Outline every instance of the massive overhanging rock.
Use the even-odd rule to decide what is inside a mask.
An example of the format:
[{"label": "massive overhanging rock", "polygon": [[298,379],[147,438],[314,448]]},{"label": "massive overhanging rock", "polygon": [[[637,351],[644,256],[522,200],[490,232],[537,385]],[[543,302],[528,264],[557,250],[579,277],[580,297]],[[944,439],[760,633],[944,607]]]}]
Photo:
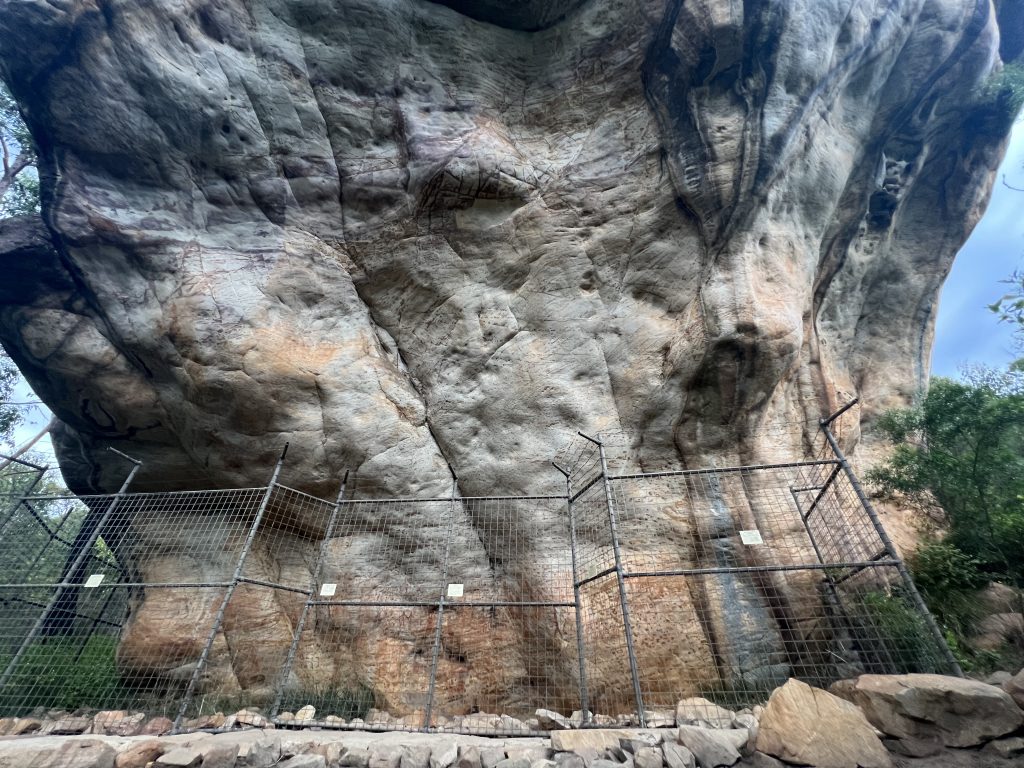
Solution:
[{"label": "massive overhanging rock", "polygon": [[[622,430],[636,437],[642,462],[755,462],[800,456],[816,417],[859,394],[876,410],[905,402],[925,383],[939,286],[985,204],[1012,117],[982,84],[1021,48],[1020,3],[959,0],[736,2],[661,0],[590,0],[434,3],[423,0],[0,0],[0,71],[16,96],[39,148],[45,226],[4,251],[6,279],[0,287],[0,339],[61,421],[56,446],[68,481],[78,490],[115,488],[125,468],[103,449],[112,445],[147,462],[138,487],[240,487],[264,482],[283,442],[291,441],[288,480],[306,492],[331,495],[347,467],[365,494],[446,494],[453,466],[463,495],[558,490],[548,461],[573,430]],[[160,613],[159,596],[148,596],[133,616],[135,630]],[[37,269],[6,269],[30,251]],[[564,541],[563,533],[539,528],[538,540]],[[483,542],[465,558],[488,564]]]}]

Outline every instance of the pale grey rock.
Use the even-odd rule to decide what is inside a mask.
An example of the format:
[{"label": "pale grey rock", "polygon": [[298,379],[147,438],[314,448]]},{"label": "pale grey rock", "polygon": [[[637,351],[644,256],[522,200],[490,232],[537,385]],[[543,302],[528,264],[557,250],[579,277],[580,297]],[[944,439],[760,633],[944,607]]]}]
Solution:
[{"label": "pale grey rock", "polygon": [[[349,748],[342,756],[340,764],[345,768],[369,768],[370,756],[369,748]],[[445,768],[440,765],[436,768]]]},{"label": "pale grey rock", "polygon": [[327,768],[327,764],[325,759],[322,755],[314,754],[306,754],[302,755],[297,755],[286,759],[279,764],[279,768]]},{"label": "pale grey rock", "polygon": [[380,744],[376,745],[370,747],[368,768],[399,768],[402,758],[404,749],[401,746]]},{"label": "pale grey rock", "polygon": [[662,750],[657,747],[641,747],[633,752],[635,768],[664,768],[664,763]]},{"label": "pale grey rock", "polygon": [[316,708],[311,705],[307,705],[300,708],[294,715],[294,719],[300,722],[311,721],[315,719],[316,715]]},{"label": "pale grey rock", "polygon": [[[496,748],[485,748],[480,750],[480,758],[482,768],[496,768],[497,764],[507,758],[504,749]],[[432,761],[431,768],[437,768]],[[566,768],[577,768],[573,766],[566,766]]]},{"label": "pale grey rock", "polygon": [[[146,1],[0,0],[0,66],[42,151],[43,220],[4,223],[0,232],[0,339],[60,421],[54,442],[68,480],[77,491],[117,488],[125,468],[105,447],[118,447],[146,462],[137,489],[263,485],[284,441],[290,439],[289,470],[309,493],[332,497],[345,468],[353,469],[364,495],[445,494],[453,466],[463,495],[561,490],[549,459],[573,431],[622,430],[635,436],[644,463],[755,463],[801,457],[815,418],[852,395],[865,398],[864,420],[910,400],[926,382],[938,291],[955,253],[983,210],[1011,121],[975,95],[994,68],[1018,54],[991,3],[968,0],[894,0],[890,3],[635,0],[497,2],[394,0],[160,0]],[[686,632],[677,644],[640,643],[640,666],[660,670],[666,690],[682,690],[716,666],[711,652],[760,681],[788,675],[781,628],[802,623],[748,574],[727,574],[700,600],[637,607]],[[291,630],[280,603],[253,601],[218,641],[204,686],[234,691],[255,689],[275,675]],[[513,579],[492,569],[486,523],[459,509],[451,574],[504,598],[508,582],[527,583],[539,599],[555,592],[547,563],[566,549],[565,527],[556,514],[523,532],[531,555]],[[350,536],[330,546],[324,580],[347,585],[380,573],[380,588],[397,596],[438,576],[438,565],[396,555],[409,538],[437,543],[445,524],[407,522],[370,553]],[[208,610],[153,589],[134,607],[118,654],[149,681],[181,674],[164,647]],[[258,540],[250,574],[307,585],[317,543],[305,537],[277,550]],[[686,527],[666,515],[634,534],[652,563],[679,566],[711,563],[680,545]],[[459,637],[477,689],[530,700],[517,668]],[[302,685],[370,679],[370,673],[327,651],[302,655],[293,673]],[[396,669],[414,659],[418,647],[403,627],[364,620],[350,645],[390,648]],[[222,579],[231,566],[211,555],[198,568],[174,556],[142,564],[141,577]],[[617,637],[593,643],[593,685],[631,695],[618,677]],[[407,681],[377,678],[381,703],[398,717],[418,709]],[[572,660],[565,653],[531,686],[571,696]],[[438,698],[460,701],[462,674],[442,674]],[[523,628],[509,622],[495,629],[511,652],[527,639]],[[759,554],[723,549],[720,566]],[[563,637],[555,625],[535,629],[554,647]],[[256,625],[267,635],[240,645],[237,635]],[[728,629],[755,625],[753,636]]]},{"label": "pale grey rock", "polygon": [[[561,752],[554,755],[554,760],[558,768],[587,768],[587,764],[583,756],[573,753],[565,752]],[[593,754],[591,762],[596,759],[597,752],[592,750]]]},{"label": "pale grey rock", "polygon": [[155,763],[159,766],[170,766],[176,768],[193,768],[200,765],[203,761],[202,753],[198,749],[183,747],[173,749],[157,758]]},{"label": "pale grey rock", "polygon": [[432,748],[430,759],[430,768],[447,768],[455,762],[459,755],[459,751],[457,743],[453,740],[448,740],[443,744]]},{"label": "pale grey rock", "polygon": [[[400,768],[430,768],[430,760],[432,753],[431,747],[424,745],[417,746],[406,746],[401,753],[400,764]],[[464,768],[460,762],[459,768]]]},{"label": "pale grey rock", "polygon": [[1020,737],[1012,737],[1010,738],[998,739],[988,742],[983,749],[983,751],[999,755],[1008,759],[1016,757],[1024,754],[1024,738]]},{"label": "pale grey rock", "polygon": [[746,744],[747,734],[743,732],[741,741],[736,737],[741,733],[737,730],[712,729],[683,725],[679,725],[678,741],[693,753],[699,768],[718,768],[722,766],[731,766],[741,758],[739,749]]},{"label": "pale grey rock", "polygon": [[671,741],[666,741],[662,747],[665,762],[669,768],[695,768],[695,758],[692,752],[686,747]]},{"label": "pale grey rock", "polygon": [[581,727],[585,723],[593,722],[594,713],[588,711],[584,713],[582,710],[575,710],[570,714],[569,721],[571,726],[577,728]]},{"label": "pale grey rock", "polygon": [[523,759],[528,760],[531,764],[537,761],[550,758],[553,754],[552,750],[542,746],[521,746],[513,742],[509,742],[505,748],[506,753],[509,759]]},{"label": "pale grey rock", "polygon": [[538,709],[535,714],[541,728],[545,730],[550,730],[567,729],[572,727],[569,719],[558,713],[550,710]]},{"label": "pale grey rock", "polygon": [[677,724],[675,714],[672,710],[649,710],[645,712],[645,719],[647,727],[656,728],[674,727]]},{"label": "pale grey rock", "polygon": [[482,768],[482,763],[480,753],[478,748],[474,746],[460,748],[458,760],[456,762],[456,768]]},{"label": "pale grey rock", "polygon": [[732,711],[724,708],[705,698],[699,697],[691,697],[677,702],[675,717],[678,724],[690,724],[707,723],[708,727],[719,728],[731,728],[735,717]]},{"label": "pale grey rock", "polygon": [[555,761],[548,759],[543,759],[535,761],[531,764],[531,768],[556,768],[556,764]]},{"label": "pale grey rock", "polygon": [[495,768],[531,768],[531,761],[527,758],[522,757],[518,758],[508,758],[499,762]]},{"label": "pale grey rock", "polygon": [[1019,709],[1024,710],[1024,669],[1022,669],[1008,680],[1002,683],[1002,688],[1013,700]]},{"label": "pale grey rock", "polygon": [[244,737],[238,743],[236,766],[250,768],[270,768],[277,765],[281,758],[281,746],[279,738],[255,730],[246,734],[240,734]]},{"label": "pale grey rock", "polygon": [[1013,675],[1009,672],[1003,670],[999,670],[988,675],[982,680],[987,684],[1002,687],[1005,683],[1013,678]]},{"label": "pale grey rock", "polygon": [[620,768],[621,763],[611,760],[600,758],[592,761],[590,768]]}]

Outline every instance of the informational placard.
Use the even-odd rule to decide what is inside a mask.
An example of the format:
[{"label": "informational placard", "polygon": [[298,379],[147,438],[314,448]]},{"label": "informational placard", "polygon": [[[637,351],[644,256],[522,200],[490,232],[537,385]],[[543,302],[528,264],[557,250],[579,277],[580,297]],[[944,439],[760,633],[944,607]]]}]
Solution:
[{"label": "informational placard", "polygon": [[101,585],[104,580],[105,576],[104,574],[91,574],[87,579],[83,586],[86,588],[95,588]]},{"label": "informational placard", "polygon": [[322,583],[320,590],[320,596],[327,597],[331,597],[335,596],[337,588],[337,583]]},{"label": "informational placard", "polygon": [[449,583],[447,587],[447,597],[462,597],[464,594],[464,585],[461,583]]},{"label": "informational placard", "polygon": [[755,530],[744,530],[738,531],[743,544],[748,546],[753,545],[760,545],[764,543],[761,535],[758,530],[754,529]]}]

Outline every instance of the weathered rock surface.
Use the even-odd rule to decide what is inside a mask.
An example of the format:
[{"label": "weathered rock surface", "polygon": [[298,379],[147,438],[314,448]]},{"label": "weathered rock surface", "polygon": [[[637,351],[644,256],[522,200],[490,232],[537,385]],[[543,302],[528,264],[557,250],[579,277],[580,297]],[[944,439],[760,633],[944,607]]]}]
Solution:
[{"label": "weathered rock surface", "polygon": [[927,740],[938,737],[945,745],[955,747],[971,747],[1012,732],[1024,722],[1024,714],[1005,691],[978,681],[928,674],[902,675],[862,675],[854,681],[842,681],[833,686],[833,690],[859,707],[873,726],[892,737]]},{"label": "weathered rock surface", "polygon": [[[463,495],[561,490],[547,461],[573,430],[623,430],[635,436],[642,462],[754,462],[799,456],[811,418],[860,393],[877,409],[906,401],[926,376],[937,293],[952,257],[982,212],[1010,122],[997,101],[976,96],[992,70],[1021,52],[1011,3],[940,0],[747,2],[656,0],[582,0],[500,3],[349,0],[0,0],[0,66],[39,145],[45,229],[26,221],[2,225],[0,339],[62,422],[55,439],[66,476],[77,490],[116,488],[125,471],[104,449],[113,445],[147,462],[137,487],[261,485],[286,438],[293,485],[320,495],[333,494],[344,468],[353,469],[363,493],[447,494],[451,464]],[[460,711],[493,710],[532,686],[573,697],[568,617],[559,616],[542,642],[559,650],[538,680],[514,654],[532,622],[506,617],[488,632],[466,611],[447,626],[439,695]],[[723,618],[758,631],[715,651],[761,680],[787,676],[772,596],[742,573],[708,594],[710,625],[681,640],[685,655],[639,632],[639,659],[680,690],[716,680],[709,636],[731,637]],[[324,641],[297,659],[295,685],[403,679],[374,692],[397,715],[418,711],[404,691],[427,687],[408,619],[331,611]],[[119,655],[124,669],[148,680],[178,676],[198,657],[210,604],[145,593],[135,607]],[[206,685],[229,691],[264,687],[289,645],[294,604],[255,596],[241,605],[216,645]],[[531,551],[521,564],[496,563],[489,523],[466,514],[456,521],[461,543],[451,573],[500,597],[507,583],[528,584],[531,600],[555,600],[550,553],[565,549],[566,527],[554,516],[527,525]],[[353,537],[332,542],[325,579],[348,585],[370,574],[389,595],[409,595],[438,569],[402,555],[401,541],[436,541],[444,526],[411,518],[393,529],[393,542],[368,554]],[[253,559],[269,574],[303,582],[317,542],[272,549],[258,540]],[[666,518],[647,526],[630,547],[684,540],[685,524]],[[142,566],[142,578],[183,579],[195,566],[171,558]],[[629,698],[617,664],[594,663],[595,685]],[[656,551],[665,566],[693,561],[694,553],[672,543]],[[215,582],[231,567],[211,559],[202,575]],[[637,597],[638,610],[659,605],[668,593]],[[680,616],[696,610],[673,591]],[[501,662],[488,660],[496,644],[509,650]]]},{"label": "weathered rock surface", "polygon": [[772,693],[759,724],[759,732],[756,743],[758,750],[791,763],[829,768],[890,768],[893,764],[888,752],[863,714],[856,706],[826,691],[814,688],[797,680],[791,680]]},{"label": "weathered rock surface", "polygon": [[1002,687],[1011,697],[1020,709],[1024,711],[1024,669],[1021,669],[1011,678],[1003,683]]}]

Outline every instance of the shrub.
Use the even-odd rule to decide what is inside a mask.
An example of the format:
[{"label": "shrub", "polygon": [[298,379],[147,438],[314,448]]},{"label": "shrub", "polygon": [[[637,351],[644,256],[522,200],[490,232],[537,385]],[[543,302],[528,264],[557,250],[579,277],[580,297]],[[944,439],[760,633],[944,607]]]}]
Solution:
[{"label": "shrub", "polygon": [[[87,706],[100,708],[125,696],[116,668],[115,656],[118,638],[102,635],[93,635],[84,644],[68,639],[39,641],[29,647],[19,663],[12,677],[0,693],[0,712],[7,714],[23,714],[37,707],[56,708],[71,711]],[[5,669],[13,654],[0,657],[0,665]]]}]

